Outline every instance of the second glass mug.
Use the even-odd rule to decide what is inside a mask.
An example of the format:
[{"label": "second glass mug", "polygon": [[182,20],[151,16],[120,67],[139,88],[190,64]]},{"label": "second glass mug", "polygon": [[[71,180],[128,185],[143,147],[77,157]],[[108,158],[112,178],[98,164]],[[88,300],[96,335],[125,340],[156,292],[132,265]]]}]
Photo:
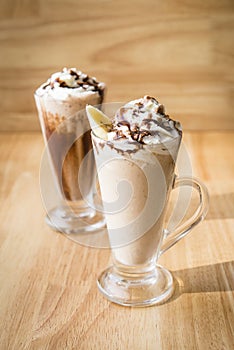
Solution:
[{"label": "second glass mug", "polygon": [[[131,150],[125,142],[113,141],[109,142],[99,138],[92,131],[92,139],[100,186],[112,254],[113,265],[105,270],[98,279],[98,288],[109,300],[118,304],[128,306],[148,306],[164,302],[174,293],[174,282],[171,273],[163,267],[157,264],[158,258],[182,238],[205,217],[208,209],[208,193],[206,188],[199,180],[189,177],[177,178],[175,174],[175,165],[181,141],[181,135],[166,144],[152,145],[140,145],[136,142],[131,143]],[[197,210],[187,221],[170,232],[163,227],[168,202],[171,190],[181,186],[191,186],[199,193],[199,204]]]},{"label": "second glass mug", "polygon": [[[46,222],[51,228],[69,235],[73,235],[99,231],[101,229],[105,227],[105,221],[102,215],[93,208],[96,199],[95,184],[96,176],[95,166],[90,135],[90,128],[84,108],[86,102],[79,98],[73,100],[73,106],[70,101],[64,100],[45,95],[39,95],[36,90],[34,95],[39,117],[41,127],[46,147],[41,161],[40,172],[41,193],[45,208],[47,213],[46,218]],[[97,105],[96,108],[101,108],[101,105]],[[49,110],[52,106],[53,113]],[[49,165],[48,169],[46,169],[47,162]]]}]

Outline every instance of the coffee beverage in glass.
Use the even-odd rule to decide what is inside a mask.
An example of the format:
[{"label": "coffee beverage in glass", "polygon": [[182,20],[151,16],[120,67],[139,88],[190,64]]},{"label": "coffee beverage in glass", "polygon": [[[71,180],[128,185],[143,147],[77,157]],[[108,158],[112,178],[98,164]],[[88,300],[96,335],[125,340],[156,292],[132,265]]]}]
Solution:
[{"label": "coffee beverage in glass", "polygon": [[[107,118],[95,125],[96,115],[93,108],[88,107],[87,112],[92,124],[92,138],[104,210],[112,253],[113,265],[103,272],[98,280],[99,290],[110,300],[121,305],[134,306],[145,306],[160,303],[168,299],[172,295],[174,288],[173,278],[170,272],[163,267],[157,264],[159,256],[187,234],[206,215],[208,204],[208,196],[206,188],[200,181],[190,178],[177,178],[175,174],[175,166],[182,136],[180,124],[172,120],[165,113],[164,107],[151,97],[145,96],[144,98],[130,102],[119,109],[111,123]],[[199,192],[199,203],[196,213],[182,225],[169,232],[165,227],[165,217],[171,190],[180,186],[191,186]]]},{"label": "coffee beverage in glass", "polygon": [[47,208],[47,214],[46,221],[49,226],[64,233],[78,233],[88,231],[94,231],[103,227],[105,223],[103,216],[95,211],[91,204],[94,200],[95,190],[96,171],[92,148],[92,144],[90,134],[90,128],[85,109],[86,104],[90,104],[101,108],[105,92],[105,84],[97,81],[96,78],[88,76],[75,68],[68,69],[64,67],[63,71],[53,74],[48,81],[40,86],[35,93],[35,99],[38,111],[40,123],[46,146],[47,155],[50,163],[54,184],[59,195],[53,208]]}]

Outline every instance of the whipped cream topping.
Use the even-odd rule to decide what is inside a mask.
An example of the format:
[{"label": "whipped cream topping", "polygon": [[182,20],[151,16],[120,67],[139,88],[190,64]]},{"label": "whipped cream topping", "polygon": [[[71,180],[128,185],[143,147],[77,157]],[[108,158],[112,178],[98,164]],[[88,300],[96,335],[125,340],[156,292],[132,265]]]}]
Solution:
[{"label": "whipped cream topping", "polygon": [[141,144],[157,144],[166,142],[182,134],[180,123],[169,118],[169,116],[165,114],[165,107],[157,101],[154,97],[145,96],[142,98],[131,101],[126,104],[118,110],[114,118],[112,130],[108,134],[108,139],[109,141],[121,139],[127,139],[131,142],[136,141]]},{"label": "whipped cream topping", "polygon": [[43,85],[42,83],[41,87],[36,91],[41,95],[52,92],[54,95],[56,91],[57,92],[62,91],[63,94],[66,91],[67,94],[74,94],[88,92],[97,92],[102,95],[106,85],[102,82],[98,82],[95,77],[91,77],[75,68],[63,68],[62,72],[57,72],[51,75],[51,77]]}]

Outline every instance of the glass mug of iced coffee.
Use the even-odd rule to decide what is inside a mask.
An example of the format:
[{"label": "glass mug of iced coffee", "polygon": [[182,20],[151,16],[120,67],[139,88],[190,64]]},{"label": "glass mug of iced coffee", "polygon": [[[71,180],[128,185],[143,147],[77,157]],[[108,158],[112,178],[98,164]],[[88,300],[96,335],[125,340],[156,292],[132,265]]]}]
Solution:
[{"label": "glass mug of iced coffee", "polygon": [[[90,126],[86,115],[85,108],[86,104],[91,104],[101,108],[103,102],[105,90],[105,84],[96,80],[96,78],[88,76],[75,68],[68,69],[64,67],[63,71],[55,73],[49,78],[47,82],[41,85],[34,94],[39,116],[40,123],[46,146],[46,154],[49,163],[52,176],[50,187],[56,188],[53,195],[46,194],[42,195],[47,212],[46,221],[49,226],[64,233],[71,234],[95,231],[105,226],[105,221],[102,215],[96,212],[94,208],[89,205],[93,200],[95,187],[96,173],[95,165],[90,134]],[[44,183],[43,191],[48,186]],[[44,178],[44,182],[48,180]],[[52,205],[47,203],[52,202]],[[54,198],[47,198],[54,196]]]},{"label": "glass mug of iced coffee", "polygon": [[[121,305],[134,306],[146,306],[164,302],[172,295],[174,288],[173,278],[170,272],[163,267],[157,264],[158,257],[176,243],[205,217],[208,207],[208,194],[206,188],[200,181],[190,178],[177,178],[175,174],[175,166],[182,136],[181,124],[172,120],[165,113],[164,106],[160,104],[152,97],[146,96],[141,99],[129,102],[118,110],[112,121],[103,114],[91,106],[86,107],[92,128],[92,139],[100,186],[112,254],[113,265],[105,270],[98,279],[99,290],[110,300]],[[165,227],[165,216],[171,191],[180,186],[190,186],[197,190],[199,197],[199,204],[196,213],[184,223],[170,232]]]}]

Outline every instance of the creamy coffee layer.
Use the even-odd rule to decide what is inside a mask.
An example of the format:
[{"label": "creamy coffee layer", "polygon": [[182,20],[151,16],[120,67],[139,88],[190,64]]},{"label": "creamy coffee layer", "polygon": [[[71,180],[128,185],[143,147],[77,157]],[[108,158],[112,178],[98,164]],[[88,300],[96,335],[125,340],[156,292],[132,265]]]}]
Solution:
[{"label": "creamy coffee layer", "polygon": [[[140,148],[135,147],[135,151],[131,151],[127,140],[107,141],[105,143],[99,138],[93,136],[93,141],[96,160],[98,168],[98,173],[109,236],[111,246],[115,248],[113,253],[116,259],[123,264],[129,265],[134,264],[141,264],[152,259],[161,238],[166,204],[169,190],[173,182],[175,162],[169,150],[162,150],[163,146],[159,145],[143,146]],[[179,144],[179,138],[173,142],[173,150],[178,150]]]}]

